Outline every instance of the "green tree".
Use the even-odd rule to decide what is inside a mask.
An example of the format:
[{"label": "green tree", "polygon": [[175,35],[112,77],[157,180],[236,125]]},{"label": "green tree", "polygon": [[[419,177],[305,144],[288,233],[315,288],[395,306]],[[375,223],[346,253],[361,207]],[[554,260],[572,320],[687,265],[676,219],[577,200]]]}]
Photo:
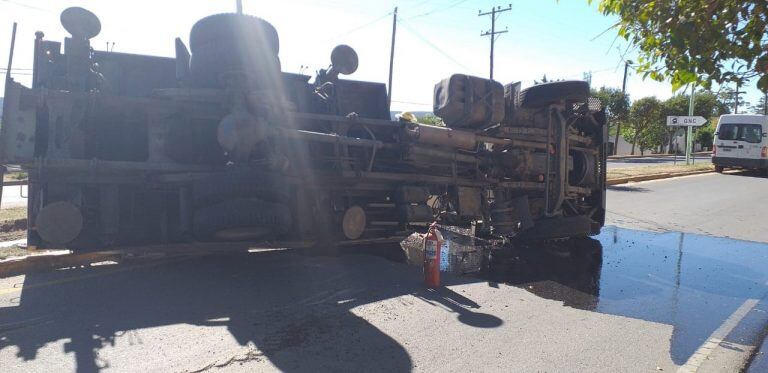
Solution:
[{"label": "green tree", "polygon": [[[614,144],[618,143],[618,137],[621,131],[621,124],[628,120],[630,104],[629,95],[622,93],[620,89],[614,88],[601,87],[599,90],[591,89],[591,96],[599,99],[606,112],[609,126],[609,132],[615,133],[615,137]],[[616,145],[614,147],[616,150]]]},{"label": "green tree", "polygon": [[635,155],[635,150],[638,144],[642,154],[647,150],[660,146],[662,144],[666,127],[662,117],[663,111],[662,103],[655,97],[646,97],[638,100],[633,103],[630,110],[628,124],[622,131],[622,135],[625,139],[632,144],[631,154]]},{"label": "green tree", "polygon": [[761,97],[756,105],[750,106],[750,110],[755,114],[759,114],[768,115],[767,105],[766,100],[768,97],[764,96],[762,97]]},{"label": "green tree", "polygon": [[421,124],[424,124],[436,126],[445,126],[444,122],[443,122],[442,118],[436,116],[432,114],[426,114],[426,115],[419,117],[417,117],[417,122]]},{"label": "green tree", "polygon": [[[735,89],[728,87],[723,87],[717,95],[718,99],[722,102],[726,109],[724,113],[731,113],[736,112],[736,98]],[[743,96],[740,94],[738,102],[738,112],[744,113],[743,107],[750,107],[750,103],[744,100]]]},{"label": "green tree", "polygon": [[722,102],[717,95],[709,91],[699,91],[695,93],[694,102],[694,115],[709,118],[716,118],[723,114],[729,113],[729,109],[726,103]]},{"label": "green tree", "polygon": [[717,121],[715,119],[714,124],[710,122],[701,127],[696,129],[694,140],[699,143],[704,147],[711,149],[713,144],[714,134]]},{"label": "green tree", "polygon": [[768,50],[764,41],[768,36],[768,3],[764,0],[687,0],[665,1],[631,0],[599,0],[599,10],[607,16],[619,16],[618,35],[639,49],[639,57],[635,66],[637,71],[658,81],[670,79],[674,90],[686,84],[697,82],[710,89],[712,83],[743,82],[758,77],[758,88],[768,93]]}]

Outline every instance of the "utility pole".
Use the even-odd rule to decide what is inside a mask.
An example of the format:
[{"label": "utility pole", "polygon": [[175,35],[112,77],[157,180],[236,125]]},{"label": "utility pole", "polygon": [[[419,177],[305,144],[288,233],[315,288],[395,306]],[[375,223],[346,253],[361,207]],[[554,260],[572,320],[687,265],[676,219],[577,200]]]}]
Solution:
[{"label": "utility pole", "polygon": [[391,108],[392,95],[393,73],[393,69],[395,48],[396,32],[397,20],[398,8],[396,7],[394,8],[393,17],[392,34],[391,41],[390,62],[389,66],[388,89],[388,104]]},{"label": "utility pole", "polygon": [[236,13],[239,14],[243,14],[242,0],[236,0]]},{"label": "utility pole", "polygon": [[[628,62],[625,61],[624,73],[622,87],[622,100],[626,95],[626,88],[628,72]],[[617,155],[618,145],[620,133],[621,123],[618,121],[617,125],[614,144],[613,151],[613,155]]]},{"label": "utility pole", "polygon": [[739,97],[741,93],[746,93],[743,91],[739,91],[740,87],[740,82],[737,82],[736,90],[733,94],[735,95],[734,108],[734,114],[738,114],[739,102]]},{"label": "utility pole", "polygon": [[17,24],[15,21],[13,24],[11,41],[9,54],[8,63],[6,71],[6,82],[10,81],[12,69],[14,53],[17,28]]},{"label": "utility pole", "polygon": [[[692,126],[688,126],[686,136],[686,165],[692,164],[691,159],[693,140],[693,135]],[[695,89],[696,85],[694,82],[691,86],[691,94],[689,100],[689,107],[688,116],[694,116],[695,94]]]},{"label": "utility pole", "polygon": [[490,36],[490,79],[493,80],[494,64],[494,46],[497,34],[503,34],[509,31],[506,29],[502,31],[496,31],[495,24],[497,18],[497,14],[508,11],[512,10],[511,4],[509,4],[507,8],[501,8],[501,6],[493,7],[491,11],[483,13],[482,11],[478,11],[478,16],[482,16],[491,15],[491,30],[480,34],[482,37],[486,36]]}]

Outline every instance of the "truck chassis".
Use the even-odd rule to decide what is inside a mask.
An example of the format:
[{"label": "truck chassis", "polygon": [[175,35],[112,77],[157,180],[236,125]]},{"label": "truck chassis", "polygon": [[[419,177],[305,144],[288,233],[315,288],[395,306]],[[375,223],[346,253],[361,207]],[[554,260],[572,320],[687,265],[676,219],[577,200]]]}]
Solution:
[{"label": "truck chassis", "polygon": [[357,54],[343,44],[332,51],[332,65],[313,77],[281,71],[279,64],[277,34],[267,22],[255,17],[233,14],[214,15],[197,22],[190,36],[191,51],[177,38],[175,59],[92,50],[89,41],[101,28],[97,17],[81,8],[69,8],[62,15],[62,24],[73,35],[62,43],[45,40],[41,31],[36,35],[33,84],[30,89],[8,78],[0,139],[1,163],[21,165],[29,173],[28,240],[31,246],[85,251],[127,246],[225,242],[253,246],[262,243],[292,247],[329,247],[402,238],[436,221],[474,229],[477,235],[516,240],[545,240],[598,234],[605,220],[606,119],[598,101],[590,98],[587,82],[569,81],[542,84],[522,90],[518,82],[503,86],[495,81],[457,74],[435,86],[435,113],[441,116],[446,126],[428,126],[404,119],[392,120],[386,88],[384,84],[340,79],[357,69]]}]

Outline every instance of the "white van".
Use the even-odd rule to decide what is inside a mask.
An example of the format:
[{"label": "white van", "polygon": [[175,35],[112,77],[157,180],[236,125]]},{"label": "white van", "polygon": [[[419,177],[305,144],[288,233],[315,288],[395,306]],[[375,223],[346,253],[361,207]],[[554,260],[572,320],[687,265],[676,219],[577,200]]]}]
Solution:
[{"label": "white van", "polygon": [[721,116],[715,133],[713,144],[712,162],[717,172],[722,172],[725,167],[729,167],[762,170],[768,174],[768,115],[725,114]]}]

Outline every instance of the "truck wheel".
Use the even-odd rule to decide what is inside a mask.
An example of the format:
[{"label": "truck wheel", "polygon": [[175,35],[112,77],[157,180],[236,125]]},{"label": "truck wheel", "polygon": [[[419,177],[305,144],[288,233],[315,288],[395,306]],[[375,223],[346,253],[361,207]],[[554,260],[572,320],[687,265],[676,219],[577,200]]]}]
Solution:
[{"label": "truck wheel", "polygon": [[276,55],[279,51],[279,38],[276,29],[268,22],[260,18],[252,16],[229,13],[210,15],[202,19],[193,25],[190,35],[189,44],[193,55],[198,49],[207,45],[214,45],[223,42],[248,38],[261,37],[265,44],[269,45],[272,53]]},{"label": "truck wheel", "polygon": [[524,108],[538,108],[563,101],[586,102],[589,97],[590,92],[588,83],[584,81],[560,81],[555,82],[540,84],[525,89],[520,92],[520,106]]},{"label": "truck wheel", "polygon": [[721,166],[716,165],[715,167],[715,171],[718,173],[723,173],[724,169],[724,168],[725,167]]}]

